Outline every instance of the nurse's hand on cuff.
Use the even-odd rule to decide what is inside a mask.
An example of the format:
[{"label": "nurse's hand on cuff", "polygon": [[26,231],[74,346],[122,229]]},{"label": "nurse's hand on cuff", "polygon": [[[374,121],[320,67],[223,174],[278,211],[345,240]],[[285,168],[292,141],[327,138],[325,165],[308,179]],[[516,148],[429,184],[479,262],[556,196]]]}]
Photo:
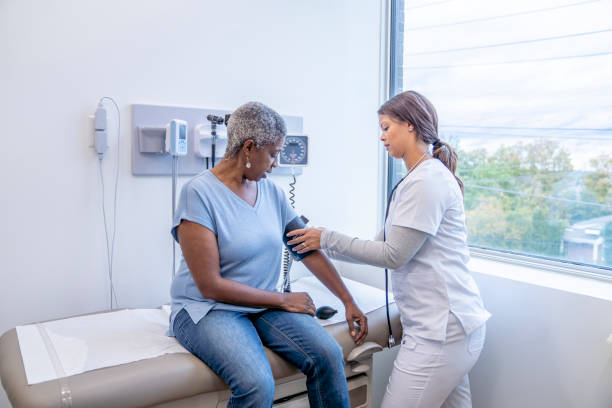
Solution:
[{"label": "nurse's hand on cuff", "polygon": [[297,229],[287,233],[287,237],[294,237],[293,239],[287,242],[289,245],[300,244],[295,246],[291,249],[299,254],[301,254],[310,251],[317,250],[321,248],[320,242],[323,229],[321,228],[307,228],[303,229]]}]

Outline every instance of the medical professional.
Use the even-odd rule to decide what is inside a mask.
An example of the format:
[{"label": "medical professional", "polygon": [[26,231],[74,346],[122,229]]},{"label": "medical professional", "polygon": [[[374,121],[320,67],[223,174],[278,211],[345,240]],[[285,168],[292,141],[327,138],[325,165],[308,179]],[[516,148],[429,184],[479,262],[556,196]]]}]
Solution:
[{"label": "medical professional", "polygon": [[[335,339],[314,319],[315,307],[308,293],[283,293],[276,291],[281,265],[283,240],[288,224],[298,218],[282,190],[265,177],[276,164],[286,133],[285,122],[278,113],[261,103],[251,102],[240,107],[232,114],[228,124],[228,142],[224,159],[210,171],[204,172],[187,182],[181,192],[172,233],[182,247],[183,259],[171,286],[172,308],[170,319],[170,331],[184,347],[202,360],[227,383],[232,393],[227,407],[272,407],[274,392],[274,378],[264,350],[265,345],[299,368],[307,377],[307,389],[310,407],[349,408],[349,400],[342,351]],[[321,250],[298,256],[309,270],[344,302],[347,321],[355,342],[360,343],[367,337],[367,322],[331,263]],[[362,330],[356,330],[353,323],[358,323]]]},{"label": "medical professional", "polygon": [[400,312],[403,334],[401,344],[382,404],[383,408],[434,407],[457,408],[471,407],[471,397],[468,374],[480,355],[485,340],[485,321],[491,316],[484,307],[477,286],[467,267],[469,256],[463,199],[463,184],[456,175],[457,155],[449,145],[438,138],[438,120],[434,107],[425,97],[414,91],[408,91],[397,95],[382,105],[378,111],[382,142],[391,156],[403,160],[408,174],[393,188],[388,205],[384,228],[373,241],[355,238],[327,229],[312,228],[296,230],[288,234],[298,253],[322,248],[332,257],[350,261],[364,263],[390,269],[394,297]]}]

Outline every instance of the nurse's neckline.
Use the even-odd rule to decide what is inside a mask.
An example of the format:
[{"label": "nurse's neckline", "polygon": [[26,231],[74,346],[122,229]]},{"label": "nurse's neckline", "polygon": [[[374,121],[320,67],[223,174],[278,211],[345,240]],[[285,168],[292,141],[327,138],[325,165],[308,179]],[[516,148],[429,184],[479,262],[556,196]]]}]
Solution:
[{"label": "nurse's neckline", "polygon": [[406,175],[410,174],[412,172],[422,163],[432,158],[428,153],[428,151],[425,151],[421,157],[417,160],[415,164],[408,169]]}]

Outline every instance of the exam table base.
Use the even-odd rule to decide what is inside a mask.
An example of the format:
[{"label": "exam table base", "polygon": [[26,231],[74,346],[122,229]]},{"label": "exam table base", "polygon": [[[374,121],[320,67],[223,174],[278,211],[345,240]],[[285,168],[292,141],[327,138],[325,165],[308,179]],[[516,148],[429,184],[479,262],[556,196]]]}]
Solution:
[{"label": "exam table base", "polygon": [[[299,376],[295,380],[280,384],[276,384],[274,408],[309,408],[308,397],[306,391],[306,382],[304,376]],[[151,408],[191,408],[195,407],[210,408],[226,408],[230,395],[230,391],[221,391],[197,395],[192,397],[152,406]],[[371,408],[371,379],[370,372],[347,378],[351,408]],[[372,358],[367,359],[362,362],[371,364]]]}]

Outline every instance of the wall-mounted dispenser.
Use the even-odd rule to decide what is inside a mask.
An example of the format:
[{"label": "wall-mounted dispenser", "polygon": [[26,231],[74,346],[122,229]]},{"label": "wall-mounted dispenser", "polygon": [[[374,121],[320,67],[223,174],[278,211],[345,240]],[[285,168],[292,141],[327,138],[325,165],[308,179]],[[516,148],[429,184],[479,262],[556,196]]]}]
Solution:
[{"label": "wall-mounted dispenser", "polygon": [[[198,157],[205,158],[212,158],[212,140],[213,138],[209,124],[202,123],[195,126],[193,130],[193,134],[195,153]],[[217,130],[216,141],[216,161],[224,155],[227,145],[227,136],[226,131]]]}]

